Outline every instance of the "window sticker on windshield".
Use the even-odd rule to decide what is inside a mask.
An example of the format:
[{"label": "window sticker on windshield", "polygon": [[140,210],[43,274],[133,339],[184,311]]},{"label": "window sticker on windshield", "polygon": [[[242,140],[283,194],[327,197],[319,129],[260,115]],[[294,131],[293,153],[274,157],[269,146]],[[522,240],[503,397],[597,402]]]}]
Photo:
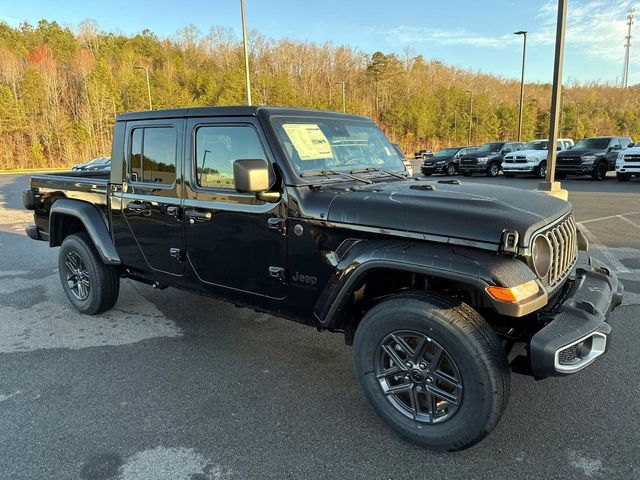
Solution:
[{"label": "window sticker on windshield", "polygon": [[283,124],[283,128],[296,150],[301,160],[305,161],[308,160],[333,159],[333,155],[330,143],[325,135],[317,124],[297,124]]}]

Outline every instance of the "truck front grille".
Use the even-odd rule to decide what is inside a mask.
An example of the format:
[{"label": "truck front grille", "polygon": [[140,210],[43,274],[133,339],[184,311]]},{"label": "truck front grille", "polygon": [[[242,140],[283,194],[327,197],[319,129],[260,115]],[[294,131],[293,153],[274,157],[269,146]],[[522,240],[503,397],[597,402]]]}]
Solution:
[{"label": "truck front grille", "polygon": [[551,246],[551,267],[546,278],[544,279],[548,286],[553,287],[563,280],[571,270],[576,263],[578,250],[577,243],[576,224],[572,214],[560,222],[541,234],[545,235]]},{"label": "truck front grille", "polygon": [[640,162],[640,155],[626,155],[625,154],[624,159],[625,162],[636,163]]},{"label": "truck front grille", "polygon": [[582,161],[581,157],[572,157],[566,156],[568,157],[562,157],[558,159],[558,163],[566,165],[579,165],[583,162]]}]

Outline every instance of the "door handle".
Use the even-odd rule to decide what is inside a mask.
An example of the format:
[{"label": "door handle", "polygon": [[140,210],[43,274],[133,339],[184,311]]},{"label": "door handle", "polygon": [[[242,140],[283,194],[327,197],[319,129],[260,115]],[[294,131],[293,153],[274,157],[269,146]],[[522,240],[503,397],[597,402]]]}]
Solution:
[{"label": "door handle", "polygon": [[202,211],[190,209],[186,209],[184,213],[187,218],[189,218],[189,222],[192,224],[196,222],[202,222],[207,221],[212,219],[212,213],[208,211]]},{"label": "door handle", "polygon": [[149,207],[146,203],[138,201],[131,201],[127,203],[126,207],[130,210],[137,213],[144,213],[148,211],[149,211]]}]

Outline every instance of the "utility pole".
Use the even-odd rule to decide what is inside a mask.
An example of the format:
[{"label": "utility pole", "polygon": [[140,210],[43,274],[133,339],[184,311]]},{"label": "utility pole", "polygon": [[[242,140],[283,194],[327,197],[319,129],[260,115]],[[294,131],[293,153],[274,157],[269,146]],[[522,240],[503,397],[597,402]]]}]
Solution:
[{"label": "utility pole", "polygon": [[148,94],[149,110],[153,110],[152,105],[151,92],[150,87],[150,83],[148,69],[146,66],[135,66],[132,68],[139,70],[143,70],[145,71],[146,79]]},{"label": "utility pole", "polygon": [[245,72],[246,81],[247,99],[247,104],[250,105],[252,104],[251,93],[250,76],[249,67],[249,60],[247,44],[246,24],[244,0],[241,0],[241,13],[242,21],[243,43],[244,52]]},{"label": "utility pole", "polygon": [[538,188],[543,191],[551,195],[567,200],[568,196],[568,191],[561,189],[560,183],[555,181],[555,171],[557,151],[556,147],[558,138],[559,116],[560,104],[562,93],[563,64],[566,28],[567,0],[558,0],[558,8],[556,38],[553,82],[552,91],[551,110],[549,134],[549,144],[547,160],[547,164],[546,181],[541,183]]},{"label": "utility pole", "polygon": [[468,145],[471,146],[472,144],[472,130],[473,110],[473,92],[469,90],[466,92],[470,94],[470,103],[469,124]]},{"label": "utility pole", "polygon": [[626,36],[625,51],[622,79],[622,88],[628,88],[629,67],[630,55],[631,39],[632,37],[631,32],[635,17],[635,8],[629,8],[628,10],[627,21],[628,31]]},{"label": "utility pole", "polygon": [[521,78],[520,99],[519,114],[518,133],[518,137],[517,139],[520,143],[522,136],[523,109],[524,99],[524,93],[525,71],[526,54],[527,40],[527,31],[522,30],[513,33],[516,35],[522,35],[523,37],[522,71]]},{"label": "utility pole", "polygon": [[342,107],[343,113],[346,113],[346,89],[345,91],[346,86],[346,82],[344,81],[339,81],[341,82],[336,82],[336,85],[341,85],[342,87]]}]

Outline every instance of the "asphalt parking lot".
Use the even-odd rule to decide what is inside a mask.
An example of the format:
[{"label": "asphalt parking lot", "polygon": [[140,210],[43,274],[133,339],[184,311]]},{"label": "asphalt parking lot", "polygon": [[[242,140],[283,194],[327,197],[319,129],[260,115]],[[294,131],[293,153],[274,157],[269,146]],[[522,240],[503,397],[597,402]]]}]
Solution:
[{"label": "asphalt parking lot", "polygon": [[[433,453],[403,442],[376,417],[361,395],[351,367],[351,349],[345,346],[341,337],[173,289],[158,291],[145,285],[124,281],[116,309],[96,317],[83,317],[70,308],[57,277],[57,250],[27,238],[23,233],[32,216],[21,207],[20,193],[29,177],[0,175],[0,479],[132,479],[355,478],[379,479],[612,478],[640,479],[640,370],[638,363],[640,324],[640,182],[620,183],[612,178],[604,182],[577,179],[564,181],[579,222],[589,229],[593,254],[612,265],[626,284],[625,303],[611,315],[614,337],[610,353],[587,370],[568,378],[537,381],[514,374],[509,407],[493,434],[475,447],[459,453]],[[538,180],[475,177],[464,181],[483,182],[534,189]]]}]

